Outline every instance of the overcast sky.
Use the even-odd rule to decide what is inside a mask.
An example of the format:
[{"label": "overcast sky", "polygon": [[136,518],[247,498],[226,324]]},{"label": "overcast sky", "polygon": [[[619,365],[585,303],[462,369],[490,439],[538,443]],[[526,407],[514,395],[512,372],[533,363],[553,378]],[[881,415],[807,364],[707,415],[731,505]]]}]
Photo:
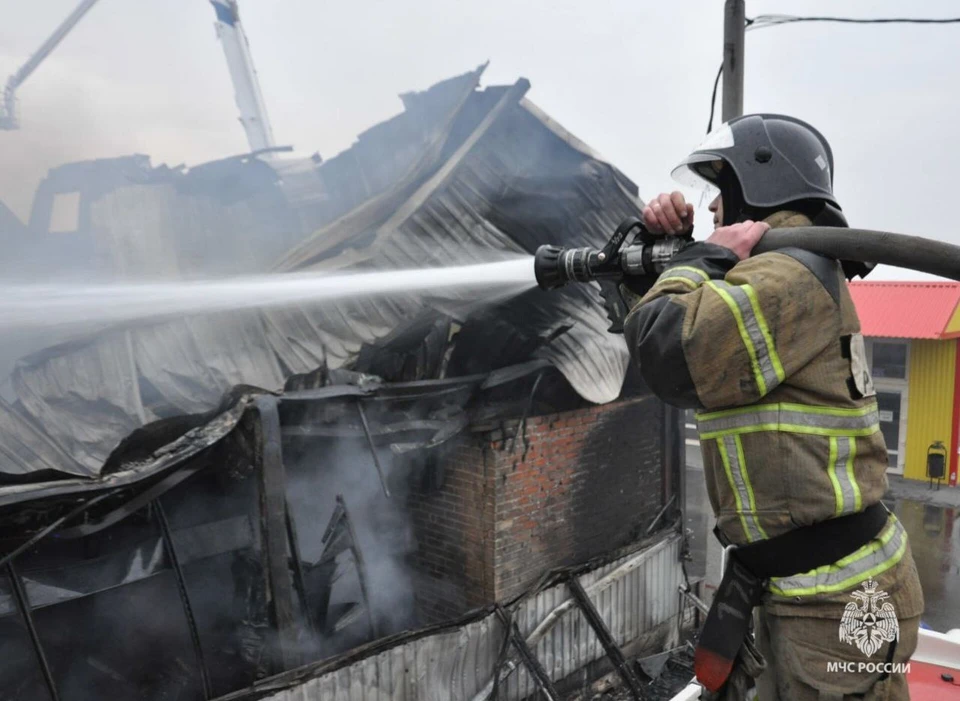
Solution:
[{"label": "overcast sky", "polygon": [[[512,83],[522,75],[532,82],[529,98],[636,181],[644,198],[674,187],[668,172],[702,138],[707,122],[711,85],[722,56],[723,1],[647,2],[640,0],[240,0],[240,9],[278,143],[330,157],[349,146],[360,131],[403,110],[397,95],[470,70],[489,59],[484,84]],[[852,225],[910,233],[960,243],[957,215],[960,106],[960,26],[863,26],[799,24],[747,32],[745,111],[783,112],[811,121],[831,140],[837,164],[835,191]],[[0,132],[0,198],[25,220],[37,182],[49,168],[70,161],[140,152],[152,156],[154,164],[192,164],[247,151],[221,47],[215,38],[213,10],[206,0],[102,0],[19,91],[21,130]],[[17,69],[79,0],[0,0],[0,82]],[[943,17],[960,14],[957,2],[818,2],[794,0],[747,0],[747,16],[776,13],[814,15]],[[700,211],[699,236],[707,235],[710,220]],[[878,277],[921,277],[886,269]]]}]

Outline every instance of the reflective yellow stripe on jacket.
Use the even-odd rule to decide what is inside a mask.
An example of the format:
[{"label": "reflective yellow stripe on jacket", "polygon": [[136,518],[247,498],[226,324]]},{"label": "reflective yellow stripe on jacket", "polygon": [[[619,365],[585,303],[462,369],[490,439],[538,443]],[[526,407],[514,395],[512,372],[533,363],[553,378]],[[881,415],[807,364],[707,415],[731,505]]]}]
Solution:
[{"label": "reflective yellow stripe on jacket", "polygon": [[[758,519],[756,502],[743,452],[740,435],[762,431],[787,432],[823,436],[829,438],[829,460],[825,467],[836,496],[836,516],[862,511],[861,492],[855,477],[856,437],[872,435],[880,430],[878,408],[874,401],[860,408],[837,408],[788,403],[768,404],[697,414],[698,428],[702,441],[715,440],[735,502],[740,521],[748,542],[768,538]],[[901,558],[907,544],[901,524],[892,516],[877,540],[836,563],[787,578],[775,578],[769,588],[775,594],[792,597],[842,591],[895,565]]]},{"label": "reflective yellow stripe on jacket", "polygon": [[757,518],[755,497],[746,467],[746,463],[741,442],[738,435],[728,435],[717,439],[717,443],[726,474],[735,498],[737,509],[744,531],[749,542],[765,539],[768,537]]},{"label": "reflective yellow stripe on jacket", "polygon": [[751,285],[734,285],[718,280],[705,282],[707,286],[719,295],[729,308],[735,320],[741,337],[751,361],[755,380],[761,397],[773,390],[785,379],[785,373],[768,326],[759,304],[756,293]]},{"label": "reflective yellow stripe on jacket", "polygon": [[699,414],[697,416],[700,439],[705,440],[727,435],[767,431],[775,431],[841,437],[867,436],[879,431],[879,416],[877,404],[872,402],[862,407],[854,408],[837,408],[788,403],[766,404]]},{"label": "reflective yellow stripe on jacket", "polygon": [[895,516],[890,515],[888,522],[877,538],[853,553],[831,565],[827,565],[805,573],[783,578],[773,578],[769,586],[771,592],[780,596],[791,597],[842,592],[871,577],[877,576],[899,563],[905,553],[907,545],[907,537],[903,527]]},{"label": "reflective yellow stripe on jacket", "polygon": [[689,266],[675,266],[664,271],[658,279],[656,283],[677,281],[682,283],[692,289],[696,289],[701,284],[709,280],[709,275],[701,269]]},{"label": "reflective yellow stripe on jacket", "polygon": [[835,492],[836,502],[835,516],[862,511],[862,502],[860,490],[854,474],[854,461],[856,454],[856,442],[854,437],[839,438],[830,436],[830,456],[827,471]]}]

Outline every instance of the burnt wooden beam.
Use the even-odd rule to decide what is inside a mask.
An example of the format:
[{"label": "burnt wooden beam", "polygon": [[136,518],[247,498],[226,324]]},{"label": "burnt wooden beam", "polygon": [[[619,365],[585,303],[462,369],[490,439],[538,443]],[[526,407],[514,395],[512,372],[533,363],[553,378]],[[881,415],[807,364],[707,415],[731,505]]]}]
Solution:
[{"label": "burnt wooden beam", "polygon": [[345,522],[351,544],[351,553],[354,559],[364,605],[366,609],[373,639],[377,639],[379,635],[375,617],[370,601],[365,566],[360,549],[344,499],[342,495],[337,495],[338,506],[343,510]]},{"label": "burnt wooden beam", "polygon": [[663,516],[676,499],[676,495],[675,493],[656,515],[645,531],[645,535],[650,535],[654,528],[660,521]]},{"label": "burnt wooden beam", "polygon": [[198,629],[190,600],[185,578],[175,547],[168,521],[159,498],[152,502],[153,507],[160,527],[163,544],[174,573],[181,602],[188,625],[199,673],[204,700],[212,699],[212,692],[209,678],[202,650],[202,646]]},{"label": "burnt wooden beam", "polygon": [[288,543],[290,550],[293,575],[293,583],[300,601],[303,614],[307,621],[308,628],[312,633],[316,633],[315,621],[313,617],[307,595],[298,538],[289,503],[286,506],[286,526]]},{"label": "burnt wooden beam", "polygon": [[526,642],[515,623],[498,603],[495,607],[497,615],[507,630],[512,644],[534,680],[539,690],[548,701],[560,701],[561,697],[556,690],[548,674]]},{"label": "burnt wooden beam", "polygon": [[[507,655],[511,639],[512,626],[507,624],[512,622],[509,612],[501,610],[497,612],[507,616],[504,626],[504,633],[494,670],[493,686],[492,693],[490,697],[491,701],[499,701],[499,691],[502,671],[504,667],[508,664]],[[505,621],[501,615],[501,622]],[[510,671],[516,666],[513,666]]]},{"label": "burnt wooden beam", "polygon": [[58,692],[52,672],[42,646],[32,615],[29,602],[19,575],[14,566],[11,558],[6,564],[6,569],[12,588],[17,607],[24,621],[31,644],[51,699],[55,701],[59,701]]},{"label": "burnt wooden beam", "polygon": [[305,401],[309,402],[340,397],[366,397],[370,399],[402,400],[437,396],[440,390],[447,390],[451,392],[460,391],[472,385],[478,385],[488,379],[492,374],[486,373],[447,378],[376,384],[361,387],[356,385],[341,384],[314,389],[284,392],[282,399],[283,403]]},{"label": "burnt wooden beam", "polygon": [[615,668],[630,691],[632,698],[636,701],[643,701],[646,697],[642,688],[642,684],[634,671],[625,658],[599,613],[576,577],[572,577],[566,582],[572,594]]},{"label": "burnt wooden beam", "polygon": [[0,558],[0,567],[7,565],[16,557],[31,548],[43,539],[59,528],[62,524],[79,515],[96,504],[111,496],[113,492],[108,492],[99,495],[80,504],[63,516],[57,519],[20,545]]},{"label": "burnt wooden beam", "polygon": [[134,496],[114,510],[106,514],[96,521],[80,524],[76,526],[61,529],[57,534],[57,539],[72,539],[86,537],[94,534],[120,522],[149,504],[155,502],[163,495],[208,466],[208,459],[196,459],[185,467],[180,468],[144,491]]},{"label": "burnt wooden beam", "polygon": [[[365,437],[366,433],[362,425],[338,424],[307,424],[284,426],[282,431],[283,437],[357,438]],[[391,424],[380,426],[369,431],[371,437],[391,436],[405,433],[422,432],[429,436],[455,422],[449,419],[434,420],[430,419],[416,419],[418,420],[398,421]]]},{"label": "burnt wooden beam", "polygon": [[378,473],[383,491],[386,497],[390,497],[391,495],[387,484],[385,475],[377,453],[363,405],[363,400],[358,398],[356,405],[363,429],[373,460],[376,469]]},{"label": "burnt wooden beam", "polygon": [[297,642],[297,634],[293,600],[293,583],[289,565],[289,558],[285,485],[285,472],[282,459],[281,434],[277,396],[264,395],[257,398],[255,404],[259,417],[255,430],[259,445],[260,514],[262,550],[265,560],[267,599],[270,603],[270,615],[278,636],[277,661],[284,671],[300,664]]}]

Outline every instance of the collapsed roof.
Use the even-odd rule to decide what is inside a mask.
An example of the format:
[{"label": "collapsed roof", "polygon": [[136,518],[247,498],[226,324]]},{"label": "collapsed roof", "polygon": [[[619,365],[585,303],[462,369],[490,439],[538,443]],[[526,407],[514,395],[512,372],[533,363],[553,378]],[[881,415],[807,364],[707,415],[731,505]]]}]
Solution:
[{"label": "collapsed roof", "polygon": [[[483,67],[421,92],[402,95],[405,112],[363,133],[349,150],[329,160],[238,157],[189,169],[153,168],[140,156],[122,159],[123,174],[80,200],[77,226],[84,249],[70,253],[75,265],[91,264],[115,277],[186,276],[213,269],[218,272],[384,270],[488,262],[499,254],[532,253],[542,243],[600,246],[623,218],[640,213],[636,186],[524,97],[529,82],[478,89]],[[0,503],[35,498],[54,484],[79,488],[148,476],[178,462],[197,434],[205,445],[231,431],[252,392],[279,392],[326,381],[330,370],[353,367],[399,382],[484,372],[536,360],[555,366],[581,397],[600,404],[618,397],[629,359],[622,338],[606,333],[607,319],[595,288],[576,285],[547,294],[535,289],[510,301],[473,299],[459,292],[339,301],[318,306],[231,313],[114,327],[41,350],[21,360],[10,378],[17,399],[0,406]],[[147,444],[164,444],[134,463],[110,462],[109,474],[102,469],[118,446],[135,432]],[[59,170],[47,178],[54,195],[83,187]],[[45,231],[51,215],[35,206],[30,227]]]}]

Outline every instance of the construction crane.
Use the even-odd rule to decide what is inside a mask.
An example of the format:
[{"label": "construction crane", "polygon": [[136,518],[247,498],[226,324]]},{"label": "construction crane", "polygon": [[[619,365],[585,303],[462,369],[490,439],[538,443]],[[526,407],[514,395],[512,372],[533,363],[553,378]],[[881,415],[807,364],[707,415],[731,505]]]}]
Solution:
[{"label": "construction crane", "polygon": [[[235,98],[240,114],[240,121],[245,131],[251,152],[263,152],[267,155],[276,150],[273,134],[251,55],[247,38],[241,24],[236,0],[210,0],[216,14],[216,30],[223,47],[235,93]],[[83,0],[19,70],[10,77],[5,86],[0,104],[0,129],[12,130],[19,128],[16,91],[99,0]]]},{"label": "construction crane", "polygon": [[3,97],[0,107],[0,129],[12,130],[19,128],[19,121],[17,117],[16,90],[38,67],[95,4],[99,0],[83,0],[80,4],[57,28],[53,33],[17,72],[9,78],[4,88]]},{"label": "construction crane", "polygon": [[241,24],[236,0],[210,0],[216,14],[216,25],[217,33],[223,47],[234,88],[236,104],[240,112],[240,121],[244,128],[251,151],[256,152],[268,151],[275,148],[275,143],[265,104],[254,67],[247,38]]}]

